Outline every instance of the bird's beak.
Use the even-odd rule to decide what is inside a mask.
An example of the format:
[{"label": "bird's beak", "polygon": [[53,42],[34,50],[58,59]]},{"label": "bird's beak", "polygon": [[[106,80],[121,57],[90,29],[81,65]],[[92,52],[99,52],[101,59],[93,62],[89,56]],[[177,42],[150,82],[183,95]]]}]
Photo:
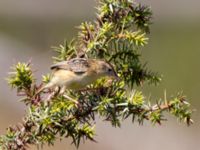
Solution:
[{"label": "bird's beak", "polygon": [[120,79],[116,72],[114,72],[113,78],[117,81],[121,80]]},{"label": "bird's beak", "polygon": [[120,80],[119,76],[115,76],[115,80],[118,81]]}]

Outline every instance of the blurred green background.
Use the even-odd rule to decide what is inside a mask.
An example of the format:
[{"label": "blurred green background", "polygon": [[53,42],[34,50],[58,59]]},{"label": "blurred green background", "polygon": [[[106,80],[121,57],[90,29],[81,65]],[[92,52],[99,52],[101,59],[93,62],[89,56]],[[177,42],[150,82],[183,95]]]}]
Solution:
[{"label": "blurred green background", "polygon": [[[142,49],[143,61],[147,61],[149,67],[163,75],[163,81],[158,87],[152,86],[143,88],[147,96],[151,94],[152,98],[158,98],[163,96],[164,90],[167,91],[168,96],[177,94],[177,92],[182,91],[186,94],[193,107],[196,111],[193,116],[195,124],[189,127],[176,121],[173,117],[167,116],[169,120],[161,126],[153,126],[147,123],[142,126],[138,126],[137,123],[133,124],[128,120],[124,122],[121,129],[111,127],[111,125],[101,120],[97,120],[97,138],[98,143],[94,143],[87,141],[80,146],[80,150],[92,149],[93,150],[124,150],[128,149],[147,150],[186,150],[190,149],[195,150],[199,150],[200,145],[199,141],[200,137],[199,122],[200,124],[199,111],[200,107],[199,92],[200,86],[199,82],[200,72],[200,50],[199,46],[200,42],[200,0],[169,0],[167,1],[159,0],[137,1],[150,5],[154,13],[153,24],[151,28],[150,40],[148,45]],[[70,39],[78,34],[76,28],[82,21],[91,20],[95,17],[95,0],[43,0],[39,1],[29,0],[0,0],[0,94],[0,134],[5,133],[5,129],[10,125],[21,121],[22,116],[25,114],[25,105],[19,102],[15,91],[9,88],[5,79],[7,76],[11,65],[20,61],[28,61],[31,57],[34,66],[36,77],[41,81],[41,75],[50,72],[49,67],[52,63],[53,52],[51,47],[63,43],[64,39]],[[71,139],[56,142],[55,147],[44,147],[45,150],[75,150],[76,148],[70,145]],[[32,147],[31,150],[36,150],[36,147]]]}]

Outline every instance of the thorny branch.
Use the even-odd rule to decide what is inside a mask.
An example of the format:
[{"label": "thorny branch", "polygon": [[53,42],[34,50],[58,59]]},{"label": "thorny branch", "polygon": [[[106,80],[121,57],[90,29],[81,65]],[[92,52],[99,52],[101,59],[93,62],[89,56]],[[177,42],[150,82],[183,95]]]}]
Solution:
[{"label": "thorny branch", "polygon": [[27,112],[21,124],[14,126],[8,128],[5,135],[0,136],[0,149],[5,150],[26,150],[31,145],[42,145],[44,144],[53,145],[56,139],[68,138],[72,138],[72,143],[78,147],[81,140],[88,139],[94,141],[95,131],[95,118],[98,116],[109,122],[115,127],[120,127],[122,121],[128,118],[132,118],[132,122],[137,122],[142,125],[145,120],[149,121],[153,124],[160,124],[165,120],[164,113],[167,112],[189,125],[193,123],[191,118],[192,112],[190,105],[182,94],[169,98],[165,96],[154,104],[150,104],[151,100],[146,98],[141,91],[133,90],[137,86],[142,86],[146,81],[150,84],[158,84],[161,80],[157,73],[150,71],[146,66],[146,64],[142,64],[140,58],[141,54],[140,47],[145,46],[148,41],[147,34],[151,31],[149,27],[151,23],[152,13],[148,6],[138,4],[134,1],[126,0],[99,0],[97,19],[93,22],[85,22],[80,25],[78,36],[76,39],[54,48],[58,55],[54,57],[55,62],[66,60],[76,57],[96,58],[105,60],[113,64],[117,73],[120,77],[120,81],[110,81],[105,78],[99,80],[85,89],[80,91],[71,91],[67,90],[64,95],[52,94],[55,93],[51,89],[37,93],[38,89],[44,84],[48,83],[51,77],[50,75],[43,76],[43,83],[36,85],[36,80],[31,69],[30,63],[19,63],[13,66],[12,71],[8,78],[8,83],[12,88],[16,88],[19,96],[24,97],[20,100],[27,105]]}]

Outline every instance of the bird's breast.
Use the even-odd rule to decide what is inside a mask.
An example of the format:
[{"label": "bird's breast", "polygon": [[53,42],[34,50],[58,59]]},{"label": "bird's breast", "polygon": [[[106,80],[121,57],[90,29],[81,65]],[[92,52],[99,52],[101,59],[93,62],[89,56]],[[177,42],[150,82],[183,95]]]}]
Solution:
[{"label": "bird's breast", "polygon": [[54,80],[55,80],[54,82],[59,86],[65,86],[69,89],[79,89],[83,88],[88,85],[92,83],[99,78],[97,77],[99,76],[92,74],[88,74],[87,72],[83,73],[75,73],[71,71],[67,70],[59,70],[55,72],[53,76],[54,76]]}]

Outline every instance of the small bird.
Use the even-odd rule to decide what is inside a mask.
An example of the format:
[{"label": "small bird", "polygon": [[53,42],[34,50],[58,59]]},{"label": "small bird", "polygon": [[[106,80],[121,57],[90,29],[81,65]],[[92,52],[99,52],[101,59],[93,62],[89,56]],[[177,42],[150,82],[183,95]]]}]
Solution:
[{"label": "small bird", "polygon": [[82,89],[88,85],[91,84],[101,77],[109,76],[118,79],[117,73],[115,71],[112,65],[109,63],[102,60],[93,59],[79,58],[74,58],[67,61],[65,61],[59,62],[51,66],[52,73],[52,77],[49,83],[48,83],[41,88],[37,93],[39,93],[45,89],[59,87],[60,90],[59,93],[62,94],[64,93],[66,89],[78,90]]}]

